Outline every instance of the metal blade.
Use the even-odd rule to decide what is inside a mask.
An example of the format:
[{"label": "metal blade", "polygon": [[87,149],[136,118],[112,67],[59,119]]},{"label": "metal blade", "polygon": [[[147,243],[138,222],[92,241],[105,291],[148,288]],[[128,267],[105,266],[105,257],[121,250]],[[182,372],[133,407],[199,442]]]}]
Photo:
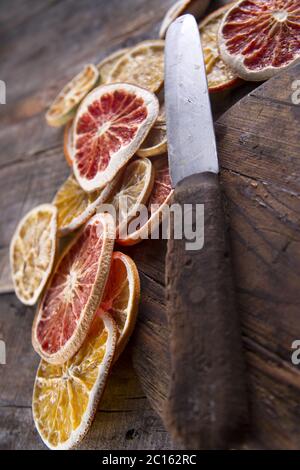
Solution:
[{"label": "metal blade", "polygon": [[165,59],[165,93],[169,164],[173,187],[184,178],[196,173],[209,172],[218,173],[219,169],[214,130],[204,60],[198,27],[194,17],[190,15],[184,15],[171,24],[167,33]]}]

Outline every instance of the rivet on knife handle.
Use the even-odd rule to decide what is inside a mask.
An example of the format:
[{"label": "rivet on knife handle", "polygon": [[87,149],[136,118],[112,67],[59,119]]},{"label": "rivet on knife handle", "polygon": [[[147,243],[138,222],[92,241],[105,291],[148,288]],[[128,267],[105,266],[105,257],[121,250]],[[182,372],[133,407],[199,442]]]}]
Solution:
[{"label": "rivet on knife handle", "polygon": [[198,204],[204,204],[204,247],[198,251],[186,251],[187,240],[169,240],[166,264],[167,296],[167,308],[171,334],[170,343],[172,367],[172,375],[169,400],[165,413],[165,420],[167,427],[178,446],[185,449],[211,449],[228,448],[241,440],[247,424],[247,406],[244,363],[239,322],[236,310],[230,260],[224,230],[224,218],[217,174],[203,173],[188,177],[178,184],[174,192],[173,204],[193,204],[193,212]]}]

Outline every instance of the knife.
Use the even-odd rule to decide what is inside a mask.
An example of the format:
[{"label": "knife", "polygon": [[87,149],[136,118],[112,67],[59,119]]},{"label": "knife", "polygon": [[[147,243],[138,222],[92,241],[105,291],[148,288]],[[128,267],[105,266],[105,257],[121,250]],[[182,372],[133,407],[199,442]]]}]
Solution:
[{"label": "knife", "polygon": [[[177,446],[184,449],[220,449],[229,448],[240,442],[246,432],[248,410],[245,377],[245,367],[240,324],[236,308],[233,282],[218,175],[219,169],[213,123],[203,55],[198,27],[193,15],[184,15],[176,20],[168,29],[165,56],[165,94],[169,164],[173,189],[173,203],[181,208],[184,232],[182,237],[178,236],[178,217],[175,221],[175,211],[171,215],[170,236],[166,260],[167,308],[170,327],[170,345],[172,376],[167,404],[164,413],[164,422]],[[192,226],[196,233],[198,224],[199,239],[193,244],[190,239]]]}]

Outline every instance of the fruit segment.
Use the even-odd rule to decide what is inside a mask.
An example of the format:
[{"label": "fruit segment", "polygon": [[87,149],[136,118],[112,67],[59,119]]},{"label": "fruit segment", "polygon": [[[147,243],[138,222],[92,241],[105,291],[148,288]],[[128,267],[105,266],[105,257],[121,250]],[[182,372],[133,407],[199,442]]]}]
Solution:
[{"label": "fruit segment", "polygon": [[70,358],[81,347],[102,297],[109,271],[115,235],[115,226],[113,218],[108,214],[96,214],[86,225],[74,241],[68,246],[57,264],[40,303],[33,325],[32,338],[33,346],[43,359],[51,363],[61,364]]},{"label": "fruit segment", "polygon": [[291,0],[287,1],[279,0],[242,0],[233,6],[223,19],[219,32],[219,45],[222,58],[242,79],[258,81],[268,79],[279,71],[300,60],[300,7],[299,0]]},{"label": "fruit segment", "polygon": [[88,430],[90,426],[97,409],[97,405],[106,385],[108,375],[114,356],[117,338],[117,329],[115,323],[108,313],[95,317],[86,339],[80,349],[74,356],[61,366],[50,364],[42,360],[38,369],[34,387],[32,404],[34,421],[41,438],[49,448],[59,450],[72,448],[80,442]]},{"label": "fruit segment", "polygon": [[79,108],[74,125],[74,143],[75,147],[73,169],[78,182],[85,191],[92,191],[103,188],[129,160],[136,152],[148,134],[158,115],[159,105],[157,98],[151,93],[134,85],[124,84],[117,84],[98,87],[87,96]]}]

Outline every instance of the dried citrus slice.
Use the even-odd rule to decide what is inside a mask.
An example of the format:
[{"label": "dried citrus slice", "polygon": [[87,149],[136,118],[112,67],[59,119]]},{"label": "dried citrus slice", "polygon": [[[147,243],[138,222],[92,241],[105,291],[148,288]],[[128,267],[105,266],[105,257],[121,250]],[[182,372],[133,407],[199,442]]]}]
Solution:
[{"label": "dried citrus slice", "polygon": [[67,84],[57,96],[51,105],[46,115],[46,119],[49,125],[55,127],[59,127],[67,123],[75,114],[76,108],[89,91],[95,86],[99,78],[99,74],[98,69],[93,65],[91,64],[86,66],[82,71]]},{"label": "dried citrus slice", "polygon": [[227,11],[231,8],[232,4],[230,4],[214,11],[209,15],[200,23],[199,27],[204,55],[209,89],[210,92],[217,92],[233,86],[238,83],[239,80],[232,70],[227,66],[221,58],[218,48],[218,31],[223,18]]},{"label": "dried citrus slice", "polygon": [[57,209],[52,204],[43,204],[35,208],[25,215],[19,223],[11,241],[10,248],[10,259],[12,278],[17,297],[26,305],[32,305],[36,302],[44,287],[51,272],[55,258],[56,244],[57,214]]},{"label": "dried citrus slice", "polygon": [[240,77],[246,80],[261,81],[269,78],[290,65],[300,60],[300,5],[299,0],[242,0],[233,5],[222,21],[219,31],[219,46],[221,55],[226,64]]},{"label": "dried citrus slice", "polygon": [[108,313],[95,317],[87,337],[78,352],[63,365],[56,365],[50,364],[43,360],[40,362],[35,381],[32,404],[34,421],[37,429],[43,441],[50,449],[57,450],[69,449],[74,447],[83,439],[91,424],[107,381],[109,371],[113,360],[117,338],[117,329],[114,321]]},{"label": "dried citrus slice", "polygon": [[35,349],[47,362],[61,364],[74,355],[79,349],[85,338],[102,297],[110,266],[115,234],[115,225],[112,216],[108,214],[96,214],[85,226],[81,232],[67,248],[60,258],[50,279],[35,316],[32,333],[32,341]]},{"label": "dried citrus slice", "polygon": [[167,160],[164,158],[159,158],[155,163],[155,167],[156,169],[153,189],[147,204],[148,210],[148,220],[141,224],[139,218],[133,219],[128,225],[128,235],[123,238],[118,238],[117,241],[120,245],[133,245],[138,243],[145,239],[151,238],[151,234],[155,232],[165,216],[164,210],[170,203],[173,193]]},{"label": "dried citrus slice", "polygon": [[74,144],[75,150],[73,168],[78,182],[85,191],[91,191],[103,188],[129,160],[136,152],[144,140],[158,116],[159,106],[156,96],[148,91],[136,86],[128,84],[111,84],[99,87],[94,90],[84,99],[77,113],[74,125]]},{"label": "dried citrus slice", "polygon": [[151,129],[147,137],[136,154],[140,157],[151,157],[161,155],[167,151],[167,137],[166,122],[161,121],[157,120],[153,127]]},{"label": "dried citrus slice", "polygon": [[102,203],[106,201],[114,190],[119,180],[118,176],[110,183],[108,183],[104,189],[90,193],[84,192],[73,175],[70,175],[59,189],[52,203],[57,207],[58,212],[57,221],[59,235],[63,236],[75,230],[85,223],[96,211],[98,206]]},{"label": "dried citrus slice", "polygon": [[109,82],[108,81],[110,74],[112,70],[116,64],[120,59],[122,57],[128,52],[129,52],[130,48],[121,48],[123,49],[118,50],[107,57],[100,62],[97,66],[98,70],[99,70],[101,83],[105,84]]},{"label": "dried citrus slice", "polygon": [[160,28],[159,37],[163,39],[165,38],[167,30],[172,22],[181,15],[189,13],[193,15],[197,18],[199,18],[203,15],[209,4],[211,0],[180,0],[173,4],[167,12],[164,18]]},{"label": "dried citrus slice", "polygon": [[130,257],[120,252],[114,252],[108,280],[103,298],[98,313],[105,312],[109,312],[115,321],[118,329],[118,338],[116,351],[114,359],[115,361],[123,351],[133,331],[136,322],[140,293],[140,283],[138,271],[134,262]]},{"label": "dried citrus slice", "polygon": [[[115,192],[113,196],[107,200],[107,204],[111,204],[115,210],[117,230],[116,229],[117,234],[121,233],[126,228],[129,221],[130,220],[137,215],[139,207],[147,201],[152,190],[154,181],[154,169],[149,159],[139,159],[134,161],[127,166],[123,175],[119,190]],[[101,212],[101,206],[97,209]]]},{"label": "dried citrus slice", "polygon": [[64,131],[64,154],[67,162],[69,166],[72,166],[73,162],[74,147],[73,142],[74,127],[73,125],[74,121],[71,121],[66,124]]},{"label": "dried citrus slice", "polygon": [[160,40],[151,40],[149,41],[144,41],[133,48],[118,61],[110,74],[108,79],[110,83],[125,82],[140,86],[152,92],[157,92],[162,87],[164,80],[164,41]]}]

